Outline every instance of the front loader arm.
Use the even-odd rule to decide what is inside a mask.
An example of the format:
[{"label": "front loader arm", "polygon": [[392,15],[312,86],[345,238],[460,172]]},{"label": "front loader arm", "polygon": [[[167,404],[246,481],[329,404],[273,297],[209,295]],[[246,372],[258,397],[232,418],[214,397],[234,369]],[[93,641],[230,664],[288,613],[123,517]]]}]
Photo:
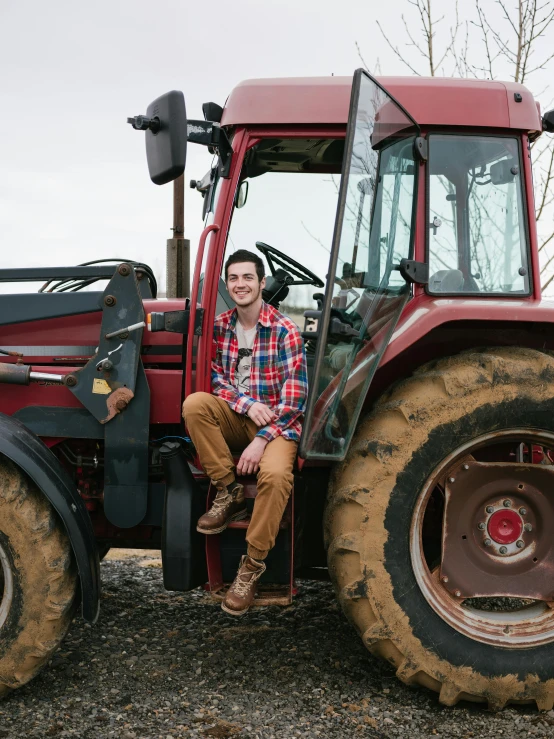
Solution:
[{"label": "front loader arm", "polygon": [[63,423],[57,424],[55,436],[65,437],[64,428],[72,420],[67,416],[74,416],[77,423],[83,423],[82,415],[88,411],[92,433],[97,438],[104,436],[105,446],[104,471],[104,509],[109,522],[121,528],[129,528],[139,524],[146,515],[148,483],[148,450],[150,410],[150,392],[140,355],[145,314],[138,282],[132,265],[123,262],[117,268],[101,297],[102,319],[97,349],[84,367],[65,374],[34,372],[26,365],[0,362],[0,382],[26,385],[30,382],[44,380],[65,385],[85,409],[58,409],[64,412]]}]

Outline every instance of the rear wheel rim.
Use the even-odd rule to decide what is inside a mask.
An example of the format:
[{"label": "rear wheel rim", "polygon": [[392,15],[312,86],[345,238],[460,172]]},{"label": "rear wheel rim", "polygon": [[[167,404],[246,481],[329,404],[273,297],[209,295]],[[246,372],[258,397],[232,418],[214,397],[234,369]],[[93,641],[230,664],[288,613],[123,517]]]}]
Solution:
[{"label": "rear wheel rim", "polygon": [[438,485],[463,458],[498,442],[529,442],[554,450],[554,434],[523,429],[512,429],[481,436],[460,447],[442,461],[432,473],[420,491],[415,505],[410,532],[410,549],[413,571],[421,591],[428,603],[439,616],[458,632],[476,641],[505,648],[529,648],[554,641],[554,610],[543,601],[531,601],[520,608],[490,611],[481,610],[455,598],[444,588],[439,578],[439,568],[428,561],[424,551],[423,524],[427,508]]},{"label": "rear wheel rim", "polygon": [[4,547],[0,544],[0,628],[1,629],[4,625],[8,616],[13,600],[13,576],[10,561]]}]

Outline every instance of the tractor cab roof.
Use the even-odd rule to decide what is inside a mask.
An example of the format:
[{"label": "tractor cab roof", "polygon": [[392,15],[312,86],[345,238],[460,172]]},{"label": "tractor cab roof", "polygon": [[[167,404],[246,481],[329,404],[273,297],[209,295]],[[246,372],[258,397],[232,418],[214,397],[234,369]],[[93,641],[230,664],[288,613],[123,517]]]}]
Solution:
[{"label": "tractor cab roof", "polygon": [[[510,128],[533,132],[543,131],[538,106],[528,89],[517,83],[447,78],[410,77],[378,77],[378,81],[397,99],[421,126],[442,126]],[[352,77],[315,77],[302,78],[251,79],[239,83],[230,94],[224,109],[221,125],[347,124],[352,81]]]}]

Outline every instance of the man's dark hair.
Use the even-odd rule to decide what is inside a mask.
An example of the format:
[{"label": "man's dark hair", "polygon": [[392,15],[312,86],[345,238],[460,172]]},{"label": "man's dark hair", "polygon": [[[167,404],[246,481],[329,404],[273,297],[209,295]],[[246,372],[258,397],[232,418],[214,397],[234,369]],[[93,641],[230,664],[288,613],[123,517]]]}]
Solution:
[{"label": "man's dark hair", "polygon": [[225,263],[225,280],[227,283],[228,277],[228,267],[236,263],[251,262],[255,264],[257,276],[260,282],[265,277],[265,268],[262,259],[256,254],[244,249],[239,249],[229,256]]}]

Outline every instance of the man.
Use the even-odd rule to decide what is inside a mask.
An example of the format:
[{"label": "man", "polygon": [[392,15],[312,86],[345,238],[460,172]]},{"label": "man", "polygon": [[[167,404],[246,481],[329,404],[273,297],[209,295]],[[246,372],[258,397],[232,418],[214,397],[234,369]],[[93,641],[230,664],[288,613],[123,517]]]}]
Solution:
[{"label": "man", "polygon": [[[209,511],[198,520],[197,530],[208,535],[220,533],[234,520],[244,519],[247,515],[243,487],[236,480],[235,475],[257,474],[257,495],[246,537],[248,554],[242,557],[238,572],[222,603],[223,610],[234,615],[246,613],[254,598],[258,581],[266,568],[264,561],[275,542],[282,516],[292,489],[293,472],[307,392],[306,361],[302,339],[295,324],[273,307],[263,302],[262,291],[265,285],[263,261],[254,253],[241,249],[231,255],[225,263],[225,280],[228,291],[237,307],[216,317],[214,328],[214,349],[212,357],[212,394],[197,392],[188,396],[183,405],[183,416],[203,467],[218,492]],[[231,450],[243,450],[235,469]]]}]

